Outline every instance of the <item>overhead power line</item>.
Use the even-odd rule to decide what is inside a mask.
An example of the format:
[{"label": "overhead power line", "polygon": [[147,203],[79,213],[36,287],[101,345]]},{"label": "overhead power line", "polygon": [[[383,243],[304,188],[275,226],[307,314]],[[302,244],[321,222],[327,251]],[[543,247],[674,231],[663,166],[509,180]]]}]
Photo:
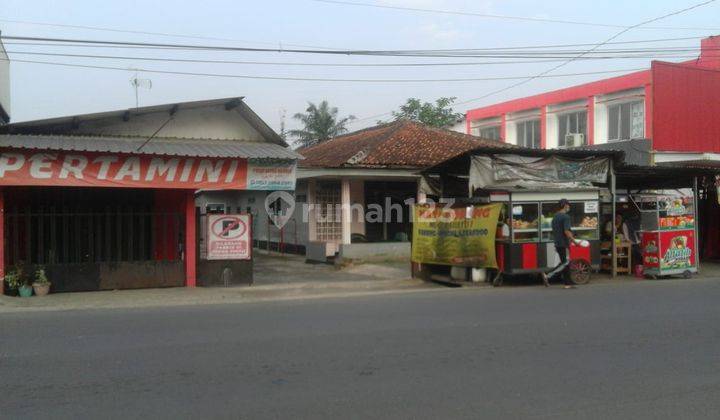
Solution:
[{"label": "overhead power line", "polygon": [[[607,44],[627,32],[635,28],[673,16],[678,15],[714,2],[716,0],[709,0],[651,19],[641,22],[630,27],[625,28],[589,49],[584,53],[563,62],[530,78],[523,79],[518,82],[497,90],[492,91],[479,97],[473,98],[454,104],[455,105],[463,105],[481,100],[512,89],[536,79],[546,77],[551,72],[581,58],[586,54],[591,52]],[[355,123],[383,117],[391,114],[391,111],[386,113],[378,114],[363,118],[353,120],[351,123]]]},{"label": "overhead power line", "polygon": [[[10,61],[14,61],[14,55],[46,56],[53,57],[80,58],[139,61],[191,63],[206,64],[229,64],[252,65],[285,66],[314,67],[438,67],[494,65],[519,64],[532,64],[558,62],[566,59],[549,58],[530,60],[479,61],[465,62],[405,63],[329,63],[258,61],[226,60],[190,59],[162,57],[129,56],[88,54],[54,53],[25,51],[5,50],[11,56]],[[696,58],[696,55],[657,54],[627,55],[617,55],[582,57],[583,60],[641,59],[661,58],[665,59],[672,58]]]},{"label": "overhead power line", "polygon": [[606,49],[595,52],[595,48],[583,51],[562,49],[539,51],[520,51],[514,48],[503,50],[496,48],[429,50],[328,50],[261,48],[223,46],[152,43],[127,41],[111,41],[76,39],[17,36],[2,36],[0,38],[9,40],[75,43],[79,45],[124,46],[180,48],[194,51],[217,51],[294,53],[307,54],[358,56],[383,56],[406,57],[475,57],[492,54],[498,55],[515,56],[521,54],[539,56],[539,55],[558,54],[564,55],[573,54],[608,53],[655,52],[661,52],[697,50],[697,47],[677,47],[630,49],[618,49],[612,50]]},{"label": "overhead power line", "polygon": [[0,22],[28,25],[76,29],[97,31],[132,34],[146,35],[168,37],[189,39],[210,40],[216,41],[239,42],[253,44],[276,45],[283,44],[289,46],[315,48],[323,49],[328,47],[289,43],[265,41],[258,41],[229,38],[171,33],[123,29],[95,26],[66,24],[47,22],[41,22],[21,20],[14,19],[0,18]]},{"label": "overhead power line", "polygon": [[[142,45],[106,45],[75,43],[62,43],[58,41],[32,42],[11,42],[4,42],[4,45],[22,45],[60,47],[110,48],[118,48],[139,49],[143,48],[154,49],[183,50],[188,50],[201,51],[205,49],[212,51],[217,46],[212,46],[194,45],[190,47],[186,47],[182,45],[164,46],[153,46],[152,44]],[[498,47],[491,47],[471,49],[467,48],[461,49],[448,49],[400,50],[398,51],[417,52],[444,52],[477,51],[512,50],[533,49],[583,47],[596,45],[593,43],[577,43],[573,44],[559,44],[520,46]],[[691,37],[686,37],[666,38],[610,42],[605,45],[619,45],[653,43],[703,39],[706,36],[695,36]],[[289,52],[285,49],[278,49],[271,52]],[[1,38],[9,39],[9,35]],[[379,50],[374,50],[378,53],[383,52]],[[358,50],[361,51],[373,51],[373,50]]]},{"label": "overhead power line", "polygon": [[[315,2],[338,5],[374,8],[436,14],[466,16],[494,19],[506,20],[525,21],[541,23],[549,23],[598,27],[615,28],[633,28],[630,26],[582,21],[556,19],[533,17],[502,15],[474,12],[413,7],[352,1],[330,0],[310,0]],[[691,30],[714,31],[720,29],[717,27],[662,27],[648,26],[643,29],[666,30]]]},{"label": "overhead power line", "polygon": [[[457,78],[435,79],[386,79],[316,78],[284,76],[265,76],[215,73],[191,72],[164,70],[159,70],[140,68],[130,68],[66,63],[26,60],[12,60],[12,62],[48,65],[81,68],[124,71],[134,71],[146,73],[153,73],[179,75],[213,77],[270,80],[302,81],[323,82],[350,82],[373,83],[417,83],[440,82],[460,82],[483,81],[514,80],[534,77],[532,76],[508,76],[477,78]],[[550,75],[545,77],[551,78],[577,76],[591,75],[637,71],[642,69],[618,69],[604,71],[577,73]]]}]

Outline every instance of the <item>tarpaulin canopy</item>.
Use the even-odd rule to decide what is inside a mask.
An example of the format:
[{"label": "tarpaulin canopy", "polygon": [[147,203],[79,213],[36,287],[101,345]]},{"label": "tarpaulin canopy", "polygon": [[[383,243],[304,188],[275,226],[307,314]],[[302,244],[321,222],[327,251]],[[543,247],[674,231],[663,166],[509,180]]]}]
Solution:
[{"label": "tarpaulin canopy", "polygon": [[488,156],[472,155],[469,173],[469,185],[470,195],[478,188],[528,188],[551,187],[556,188],[564,186],[571,187],[589,186],[593,183],[606,183],[610,167],[610,159],[606,157],[592,157],[580,159],[573,159],[556,156],[540,157],[534,157],[514,155],[502,155]]}]

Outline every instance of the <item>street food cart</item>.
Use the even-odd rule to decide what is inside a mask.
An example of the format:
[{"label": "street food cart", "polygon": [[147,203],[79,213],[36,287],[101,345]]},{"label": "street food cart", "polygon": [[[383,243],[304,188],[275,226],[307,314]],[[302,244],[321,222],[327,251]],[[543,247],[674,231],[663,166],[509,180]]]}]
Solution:
[{"label": "street food cart", "polygon": [[632,197],[641,213],[641,238],[644,275],[654,278],[662,276],[682,274],[686,279],[698,271],[697,266],[697,249],[696,208],[692,194],[686,194],[679,191],[670,192],[637,194]]},{"label": "street food cart", "polygon": [[551,221],[558,208],[558,203],[561,198],[567,199],[570,203],[571,228],[576,238],[586,240],[590,243],[590,247],[582,247],[574,244],[570,246],[570,261],[571,276],[576,283],[583,284],[589,281],[591,271],[599,269],[600,253],[599,216],[599,190],[594,188],[585,189],[532,191],[527,189],[507,190],[492,190],[489,194],[490,202],[499,202],[505,204],[498,231],[509,231],[509,236],[499,235],[497,241],[498,274],[493,282],[496,286],[501,283],[503,274],[518,274],[539,273],[548,271],[560,263],[554,244]]}]

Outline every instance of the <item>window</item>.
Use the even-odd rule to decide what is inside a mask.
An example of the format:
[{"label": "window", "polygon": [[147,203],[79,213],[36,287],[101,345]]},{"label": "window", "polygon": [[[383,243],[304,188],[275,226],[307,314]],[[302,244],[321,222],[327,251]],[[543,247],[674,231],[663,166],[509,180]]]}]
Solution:
[{"label": "window", "polygon": [[518,145],[530,148],[540,148],[540,140],[541,136],[540,131],[540,119],[530,120],[516,123],[517,139],[517,143]]},{"label": "window", "polygon": [[500,126],[488,126],[480,128],[479,127],[478,136],[484,139],[493,140],[500,140]]},{"label": "window", "polygon": [[642,138],[644,135],[644,103],[641,101],[617,104],[608,106],[608,140],[623,140],[635,138]]},{"label": "window", "polygon": [[[587,144],[587,111],[579,111],[565,114],[558,115],[558,146],[561,147],[582,146]],[[582,143],[570,144],[566,144],[566,136],[569,134],[582,134],[583,136]]]}]

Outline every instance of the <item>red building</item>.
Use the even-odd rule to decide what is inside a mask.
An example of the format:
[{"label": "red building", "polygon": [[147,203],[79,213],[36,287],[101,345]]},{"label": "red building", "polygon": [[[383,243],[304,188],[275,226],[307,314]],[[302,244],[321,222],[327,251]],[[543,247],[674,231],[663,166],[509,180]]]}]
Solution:
[{"label": "red building", "polygon": [[469,110],[466,116],[466,133],[528,147],[551,148],[591,145],[614,144],[613,148],[624,149],[634,139],[642,139],[643,147],[649,150],[647,163],[698,162],[720,164],[720,42],[720,35],[701,40],[701,53],[697,59],[680,63],[653,61],[650,69]]}]

